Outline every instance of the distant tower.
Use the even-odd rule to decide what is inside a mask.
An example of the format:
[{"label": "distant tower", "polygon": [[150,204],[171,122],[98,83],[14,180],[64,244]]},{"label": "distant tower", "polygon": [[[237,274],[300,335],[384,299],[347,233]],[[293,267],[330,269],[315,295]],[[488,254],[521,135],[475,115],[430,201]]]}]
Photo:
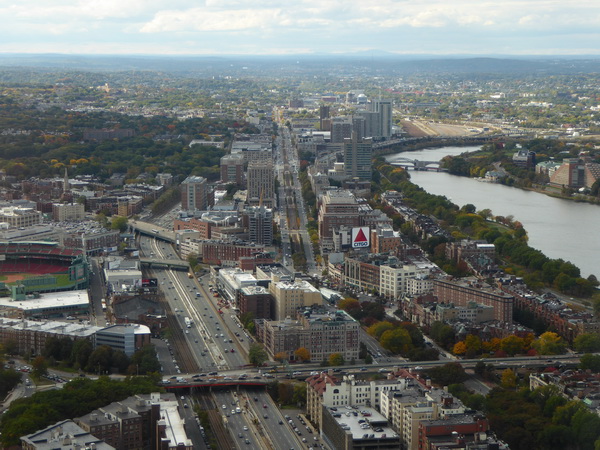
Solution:
[{"label": "distant tower", "polygon": [[69,181],[67,167],[65,167],[63,183],[63,194],[69,191],[70,185],[69,186]]},{"label": "distant tower", "polygon": [[352,131],[352,137],[344,139],[344,164],[345,174],[350,178],[359,178],[362,180],[371,180],[372,174],[372,140],[369,138],[359,139],[356,133]]}]

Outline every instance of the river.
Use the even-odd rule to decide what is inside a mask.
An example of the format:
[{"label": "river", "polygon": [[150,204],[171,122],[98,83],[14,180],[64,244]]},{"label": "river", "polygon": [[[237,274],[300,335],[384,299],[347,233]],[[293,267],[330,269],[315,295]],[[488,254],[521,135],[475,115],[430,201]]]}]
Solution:
[{"label": "river", "polygon": [[[582,277],[592,274],[600,276],[600,233],[598,229],[600,225],[600,206],[559,199],[539,193],[493,183],[481,182],[471,178],[455,176],[444,172],[411,171],[410,174],[412,182],[422,187],[429,193],[445,196],[460,207],[471,202],[479,210],[489,208],[493,215],[510,216],[523,224],[528,234],[530,246],[541,251],[550,258],[561,258],[574,264],[580,268]],[[387,156],[386,160],[392,163],[399,158],[407,158],[425,161],[437,161],[448,155],[457,155],[466,152],[479,150],[480,146],[448,147],[425,149],[413,152],[403,152]]]}]

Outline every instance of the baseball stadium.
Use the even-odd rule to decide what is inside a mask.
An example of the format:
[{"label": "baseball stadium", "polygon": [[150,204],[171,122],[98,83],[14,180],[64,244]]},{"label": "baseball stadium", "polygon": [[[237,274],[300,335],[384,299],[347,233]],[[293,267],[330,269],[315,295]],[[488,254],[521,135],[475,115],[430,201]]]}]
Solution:
[{"label": "baseball stadium", "polygon": [[56,242],[0,242],[0,295],[11,296],[18,291],[25,294],[66,291],[87,289],[89,282],[89,265],[85,253],[81,250],[60,247]]}]

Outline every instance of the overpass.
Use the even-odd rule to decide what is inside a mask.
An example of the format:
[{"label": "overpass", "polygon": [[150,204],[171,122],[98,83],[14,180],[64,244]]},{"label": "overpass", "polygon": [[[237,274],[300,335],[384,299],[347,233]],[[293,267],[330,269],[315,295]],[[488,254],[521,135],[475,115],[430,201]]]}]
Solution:
[{"label": "overpass", "polygon": [[217,380],[213,381],[207,380],[192,380],[194,379],[183,382],[177,382],[168,384],[162,383],[163,388],[169,391],[175,391],[183,389],[201,389],[224,388],[229,388],[233,387],[238,388],[252,388],[263,389],[273,380],[255,380],[257,379],[251,380],[248,379],[244,380]]},{"label": "overpass", "polygon": [[128,222],[128,226],[132,228],[136,232],[161,240],[171,243],[176,243],[175,233],[172,231],[154,224],[149,223],[141,221],[137,221],[133,220],[133,221]]},{"label": "overpass", "polygon": [[176,259],[166,259],[144,258],[139,258],[141,265],[150,268],[154,268],[158,267],[163,268],[179,270],[184,270],[189,271],[190,267],[188,262],[184,260]]}]

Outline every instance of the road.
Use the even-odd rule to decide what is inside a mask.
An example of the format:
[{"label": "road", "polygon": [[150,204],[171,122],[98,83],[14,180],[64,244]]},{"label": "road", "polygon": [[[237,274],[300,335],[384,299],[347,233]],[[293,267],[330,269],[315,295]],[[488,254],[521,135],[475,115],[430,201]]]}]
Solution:
[{"label": "road", "polygon": [[[239,326],[230,316],[229,309],[218,307],[217,299],[211,295],[199,281],[189,277],[187,273],[182,271],[163,269],[152,269],[165,296],[171,309],[175,314],[183,332],[187,343],[193,354],[197,364],[201,371],[211,372],[244,367],[246,365],[247,341],[244,337]],[[175,259],[178,257],[172,247],[167,243],[141,236],[140,241],[140,250],[145,254],[153,253],[157,258]],[[189,329],[185,322],[185,316],[193,322]]]},{"label": "road", "polygon": [[[300,165],[297,152],[293,145],[290,130],[285,126],[280,126],[277,140],[276,161],[276,172],[281,186],[279,192],[280,212],[284,214],[286,223],[282,229],[282,240],[287,241],[294,236],[298,239],[302,239],[304,253],[306,258],[307,265],[306,272],[316,277],[318,271],[314,256],[312,245],[307,229],[307,222],[306,209],[302,195],[301,185],[298,176],[298,172]],[[284,263],[291,257],[291,246],[289,251],[284,242]]]}]

